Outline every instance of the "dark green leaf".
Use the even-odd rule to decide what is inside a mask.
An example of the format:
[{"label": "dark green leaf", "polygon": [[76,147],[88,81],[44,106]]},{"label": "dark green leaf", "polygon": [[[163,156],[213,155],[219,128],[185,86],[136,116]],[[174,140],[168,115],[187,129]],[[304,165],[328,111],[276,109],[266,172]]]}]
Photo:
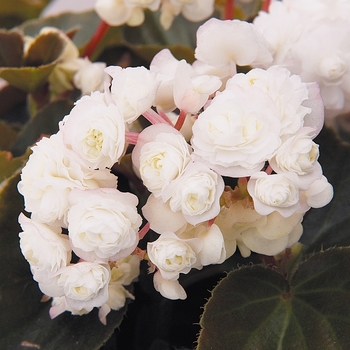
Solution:
[{"label": "dark green leaf", "polygon": [[39,34],[30,45],[27,53],[25,59],[25,66],[33,67],[37,67],[55,62],[62,55],[66,42],[60,37],[59,33],[55,32],[46,32],[48,33]]},{"label": "dark green leaf", "polygon": [[[1,151],[5,151],[10,149],[14,143],[17,137],[17,133],[18,133],[15,129],[6,123],[0,121],[0,149]],[[0,174],[1,176],[1,171]]]},{"label": "dark green leaf", "polygon": [[331,129],[324,128],[316,140],[320,147],[320,157],[319,161],[322,166],[325,175],[333,186],[334,190],[334,197],[330,204],[323,208],[310,210],[306,215],[303,223],[304,231],[301,240],[305,247],[306,252],[318,251],[322,248],[327,248],[335,246],[346,246],[350,245],[350,235],[349,231],[350,223],[350,203],[349,199],[350,189],[350,145],[342,142]]},{"label": "dark green leaf", "polygon": [[27,21],[20,26],[20,28],[25,34],[33,37],[37,36],[42,28],[46,26],[51,26],[59,29],[65,32],[69,31],[73,29],[77,29],[77,31],[73,38],[73,42],[79,47],[85,46],[92,36],[101,21],[94,11],[87,11],[89,12],[75,13],[66,13],[55,16],[45,17]]},{"label": "dark green leaf", "polygon": [[0,188],[3,181],[11,177],[16,173],[21,170],[27,159],[30,152],[29,152],[21,157],[15,158],[12,157],[12,153],[10,152],[4,151],[0,151]]},{"label": "dark green leaf", "polygon": [[47,105],[40,110],[36,116],[29,121],[21,131],[16,142],[12,148],[12,153],[16,156],[23,154],[27,148],[35,143],[41,136],[55,134],[58,130],[58,123],[62,120],[64,116],[68,114],[73,106],[72,102],[68,100],[58,100]]},{"label": "dark green leaf", "polygon": [[279,349],[284,350],[294,349],[301,350],[313,349],[317,350],[346,349],[350,343],[350,335],[349,331],[350,323],[350,248],[336,248],[316,254],[301,265],[295,273],[290,284],[280,273],[274,270],[256,265],[233,271],[224,278],[212,292],[212,296],[207,303],[200,323],[202,328],[198,342],[198,350],[214,349],[267,350]]},{"label": "dark green leaf", "polygon": [[43,8],[48,4],[50,0],[40,0],[36,1],[20,0],[12,0],[8,1],[4,0],[0,2],[0,19],[1,27],[9,29],[21,23],[25,20],[32,18],[38,17]]},{"label": "dark green leaf", "polygon": [[24,45],[23,34],[18,31],[9,31],[9,32],[1,30],[0,33],[0,67],[18,67],[22,66],[23,62],[23,53]]},{"label": "dark green leaf", "polygon": [[26,92],[33,92],[37,90],[47,81],[48,77],[54,68],[57,63],[53,63],[45,65],[38,67],[32,67],[10,68],[0,68],[0,76],[4,79],[11,85],[17,88]]}]

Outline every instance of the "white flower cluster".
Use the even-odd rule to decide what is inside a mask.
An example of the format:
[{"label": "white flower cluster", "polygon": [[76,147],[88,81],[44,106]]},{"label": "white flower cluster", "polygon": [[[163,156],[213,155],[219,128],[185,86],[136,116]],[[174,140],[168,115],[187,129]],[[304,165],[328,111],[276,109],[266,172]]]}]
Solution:
[{"label": "white flower cluster", "polygon": [[[33,149],[33,153],[24,169],[18,187],[25,199],[26,210],[32,213],[31,221],[22,215],[20,221],[25,232],[27,223],[35,227],[39,235],[46,237],[48,231],[53,238],[44,239],[39,254],[34,246],[31,233],[21,233],[21,248],[43,293],[55,297],[53,310],[74,309],[75,313],[88,312],[94,306],[100,307],[101,317],[116,306],[115,295],[122,300],[131,296],[123,289],[123,297],[119,292],[122,285],[133,279],[113,278],[112,262],[129,259],[143,235],[138,231],[142,220],[136,210],[137,198],[129,193],[122,193],[115,189],[116,177],[108,170],[123,157],[129,144],[133,144],[132,157],[133,168],[151,194],[141,210],[150,228],[160,236],[148,245],[143,257],[149,261],[150,269],[154,271],[154,286],[163,296],[173,299],[186,299],[186,293],[178,280],[181,274],[188,274],[192,268],[201,269],[206,265],[222,263],[238,249],[245,258],[253,252],[274,256],[297,242],[302,234],[302,219],[307,210],[327,205],[333,195],[333,189],[324,176],[318,160],[319,151],[314,139],[323,126],[323,105],[317,83],[304,83],[299,76],[280,66],[253,69],[246,74],[237,73],[237,65],[261,64],[272,60],[266,41],[253,25],[246,22],[211,19],[200,27],[197,36],[196,60],[192,65],[183,60],[176,60],[167,48],[158,53],[151,62],[150,69],[139,67],[134,68],[108,67],[105,71],[113,78],[106,90],[82,97],[60,124],[60,131],[49,139],[42,139]],[[152,123],[138,134],[129,131],[141,115]],[[227,177],[239,181],[235,189],[225,186]],[[82,260],[71,264],[71,250]],[[68,230],[68,235],[62,235],[58,226]]]},{"label": "white flower cluster", "polygon": [[175,17],[181,13],[187,20],[195,22],[201,21],[209,17],[214,12],[214,0],[97,0],[95,7],[97,14],[107,23],[112,26],[119,26],[125,23],[130,26],[140,26],[145,20],[144,9],[148,9],[152,11],[156,11],[160,10],[160,22],[164,29],[169,29]]},{"label": "white flower cluster", "polygon": [[[326,110],[326,120],[342,113],[350,112],[350,91],[349,87],[350,77],[350,44],[348,39],[350,35],[350,2],[345,0],[311,0],[307,1],[299,0],[272,1],[268,13],[261,11],[254,21],[254,25],[262,34],[268,43],[269,50],[274,58],[271,64],[285,65],[292,73],[300,75],[301,79],[306,82],[318,82]],[[263,67],[267,68],[266,63]]]}]

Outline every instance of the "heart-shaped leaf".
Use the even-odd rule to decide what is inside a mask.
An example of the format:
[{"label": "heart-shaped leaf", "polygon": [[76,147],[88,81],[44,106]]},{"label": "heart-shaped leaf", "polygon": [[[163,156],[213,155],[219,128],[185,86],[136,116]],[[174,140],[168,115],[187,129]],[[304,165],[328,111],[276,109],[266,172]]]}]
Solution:
[{"label": "heart-shaped leaf", "polygon": [[21,32],[14,30],[9,32],[1,30],[0,33],[0,67],[18,67],[22,66],[23,62],[23,54],[24,42],[23,35]]},{"label": "heart-shaped leaf", "polygon": [[59,59],[60,55],[62,55],[64,47],[66,46],[66,42],[60,37],[59,32],[46,32],[38,35],[30,45],[27,51],[25,59],[25,66],[36,67],[52,63]]},{"label": "heart-shaped leaf", "polygon": [[234,349],[247,350],[296,349],[300,350],[315,349],[346,349],[350,343],[350,273],[350,248],[335,248],[316,254],[300,265],[289,283],[280,273],[272,269],[256,265],[242,268],[230,272],[217,286],[212,292],[212,296],[206,305],[200,323],[202,328],[198,341],[198,350],[216,349],[225,350]]}]

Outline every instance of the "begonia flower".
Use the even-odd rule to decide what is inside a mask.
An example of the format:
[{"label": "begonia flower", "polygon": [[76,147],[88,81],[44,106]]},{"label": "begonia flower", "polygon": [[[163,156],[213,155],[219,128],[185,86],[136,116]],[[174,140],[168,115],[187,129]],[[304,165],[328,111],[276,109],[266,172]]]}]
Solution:
[{"label": "begonia flower", "polygon": [[103,94],[101,99],[97,99],[96,92],[91,96],[87,96],[77,101],[70,113],[63,121],[60,128],[63,135],[63,140],[66,146],[74,151],[82,160],[87,166],[93,169],[98,169],[110,168],[119,161],[125,150],[125,124],[124,119],[117,107],[113,104],[107,105],[103,99]]},{"label": "begonia flower", "polygon": [[138,203],[137,197],[130,193],[124,193],[114,189],[79,190],[77,189],[72,191],[69,195],[70,208],[67,216],[69,234],[74,252],[81,258],[87,261],[103,260],[104,261],[122,259],[131,254],[138,244],[138,231],[142,221],[141,217],[137,212],[136,207]]},{"label": "begonia flower", "polygon": [[68,196],[71,190],[75,188],[84,189],[91,189],[103,187],[111,188],[116,187],[117,181],[117,177],[107,169],[93,170],[82,164],[75,153],[65,147],[62,138],[62,134],[59,132],[48,138],[44,137],[32,148],[33,152],[30,156],[25,166],[22,170],[20,182],[18,184],[18,191],[23,195],[25,204],[25,210],[32,213],[32,217],[34,220],[56,226],[67,227],[67,215],[69,207]]}]

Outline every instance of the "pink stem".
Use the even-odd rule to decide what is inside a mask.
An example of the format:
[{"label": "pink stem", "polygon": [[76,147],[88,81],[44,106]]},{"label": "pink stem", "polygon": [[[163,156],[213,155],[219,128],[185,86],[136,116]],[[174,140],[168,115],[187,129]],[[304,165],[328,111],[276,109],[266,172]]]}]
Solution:
[{"label": "pink stem", "polygon": [[187,113],[181,109],[180,114],[175,125],[175,129],[178,130],[180,130],[182,127],[185,121]]},{"label": "pink stem", "polygon": [[265,171],[267,175],[268,173],[268,175],[272,174],[273,170],[271,166],[269,164]]},{"label": "pink stem", "polygon": [[269,7],[271,0],[263,0],[262,6],[261,9],[263,11],[268,12]]},{"label": "pink stem", "polygon": [[172,125],[173,125],[169,119],[166,120],[160,115],[150,108],[149,110],[143,113],[143,115],[149,122],[153,124],[166,123]]},{"label": "pink stem", "polygon": [[150,225],[148,221],[139,231],[138,233],[139,237],[139,240],[143,239],[144,237],[148,232],[150,228]]},{"label": "pink stem", "polygon": [[226,0],[225,10],[224,19],[227,20],[232,20],[234,16],[235,1],[233,0]]},{"label": "pink stem", "polygon": [[165,113],[161,110],[157,110],[158,114],[168,123],[171,125],[172,125],[172,122],[171,121]]},{"label": "pink stem", "polygon": [[84,52],[83,57],[87,57],[90,58],[92,54],[107,32],[110,26],[105,22],[101,21],[94,34],[87,45]]},{"label": "pink stem", "polygon": [[130,144],[135,145],[137,144],[137,140],[138,140],[139,133],[131,132],[126,132],[125,135],[125,141]]}]

